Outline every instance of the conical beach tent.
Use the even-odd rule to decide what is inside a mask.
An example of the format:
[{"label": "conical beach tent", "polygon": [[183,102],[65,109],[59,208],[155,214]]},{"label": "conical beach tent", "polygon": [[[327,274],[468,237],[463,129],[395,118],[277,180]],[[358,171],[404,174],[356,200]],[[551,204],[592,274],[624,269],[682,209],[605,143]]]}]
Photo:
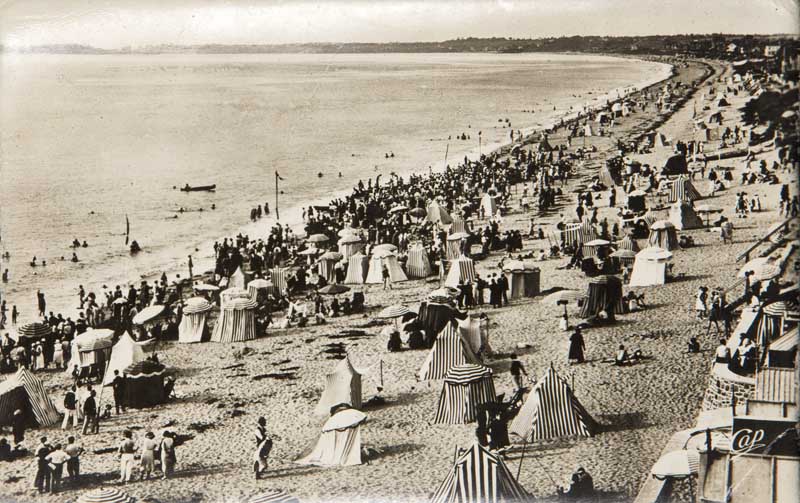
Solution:
[{"label": "conical beach tent", "polygon": [[228,283],[228,288],[235,288],[246,289],[246,278],[240,266],[231,276]]},{"label": "conical beach tent", "polygon": [[580,315],[583,318],[589,318],[597,315],[601,311],[605,311],[609,319],[613,319],[616,314],[623,314],[625,311],[625,305],[622,299],[622,285],[621,281],[618,277],[609,275],[601,275],[590,279],[588,287],[587,296],[582,307]]},{"label": "conical beach tent", "polygon": [[682,175],[673,180],[667,182],[668,201],[672,203],[680,201],[693,201],[701,199],[702,197],[689,178]]},{"label": "conical beach tent", "polygon": [[347,274],[344,283],[347,284],[364,284],[367,276],[369,262],[369,258],[359,252],[351,256],[348,260],[348,265]]},{"label": "conical beach tent", "polygon": [[300,464],[322,466],[349,466],[361,464],[361,441],[360,426],[366,419],[366,415],[356,409],[344,409],[331,416],[322,427],[322,432],[317,442],[309,454],[297,460],[296,463]]},{"label": "conical beach tent", "polygon": [[124,370],[129,366],[146,359],[146,354],[142,347],[133,340],[129,334],[124,333],[112,348],[103,384],[108,386],[114,379],[114,370],[119,371],[121,375]]},{"label": "conical beach tent", "polygon": [[387,267],[390,279],[392,283],[407,281],[408,279],[401,267],[394,253],[386,251],[380,253],[376,251],[370,260],[369,267],[365,282],[367,284],[379,284],[383,283],[382,269],[384,265]]},{"label": "conical beach tent", "polygon": [[490,218],[500,213],[499,212],[495,198],[495,197],[489,194],[485,194],[481,199],[481,208],[486,218]]},{"label": "conical beach tent", "polygon": [[361,376],[352,365],[348,357],[339,361],[333,371],[326,376],[325,388],[316,409],[317,415],[328,415],[332,407],[342,404],[347,404],[356,409],[360,409],[362,405],[362,395]]},{"label": "conical beach tent", "polygon": [[95,366],[101,374],[104,370],[106,364],[111,353],[113,342],[113,330],[107,329],[91,329],[75,337],[71,344],[71,358],[65,373],[70,374],[76,365],[82,368],[87,367]]},{"label": "conical beach tent", "polygon": [[641,251],[636,239],[635,241],[630,235],[626,235],[626,236],[617,242],[617,248],[623,250],[629,250],[635,252]]},{"label": "conical beach tent", "polygon": [[669,220],[677,230],[683,230],[694,229],[703,227],[702,221],[699,217],[690,203],[686,201],[678,201],[670,208]]},{"label": "conical beach tent", "polygon": [[409,277],[414,278],[424,278],[430,275],[432,271],[427,252],[421,243],[415,243],[408,248],[408,259],[406,265]]},{"label": "conical beach tent", "polygon": [[550,367],[544,377],[535,386],[526,399],[518,414],[511,423],[509,432],[525,442],[532,442],[565,437],[592,436],[597,428],[596,422],[587,412],[575,396],[566,382]]},{"label": "conical beach tent", "polygon": [[11,424],[11,419],[15,410],[20,409],[26,417],[28,425],[34,423],[42,428],[59,423],[60,415],[46,391],[41,380],[26,369],[20,368],[17,373],[0,383],[0,425]]},{"label": "conical beach tent", "polygon": [[450,287],[457,288],[461,281],[469,283],[475,280],[476,276],[474,261],[463,255],[457,259],[450,262],[450,267],[444,285]]},{"label": "conical beach tent", "polygon": [[255,316],[256,302],[249,298],[235,298],[229,301],[224,302],[212,334],[211,340],[215,342],[239,342],[256,339]]},{"label": "conical beach tent", "polygon": [[[182,318],[178,328],[178,341],[181,343],[189,343],[202,342],[206,337],[208,331],[206,322],[208,313],[213,308],[212,304],[202,297],[194,297],[187,300],[182,311]],[[248,288],[249,293],[253,291],[249,286]]]},{"label": "conical beach tent", "polygon": [[487,367],[477,364],[465,364],[452,367],[445,376],[436,414],[434,418],[434,423],[463,424],[475,421],[479,405],[496,402],[496,395],[492,377],[492,371]]},{"label": "conical beach tent", "polygon": [[452,234],[447,237],[445,248],[447,260],[454,260],[461,256],[462,252],[462,240],[465,239],[465,234]]},{"label": "conical beach tent", "polygon": [[475,442],[470,449],[460,451],[450,472],[430,499],[430,503],[520,503],[532,501],[532,498],[518,482],[504,462],[502,457]]},{"label": "conical beach tent", "polygon": [[467,364],[479,364],[480,362],[462,337],[455,321],[450,321],[439,334],[431,350],[420,368],[419,375],[420,380],[430,380],[443,379],[452,367]]}]

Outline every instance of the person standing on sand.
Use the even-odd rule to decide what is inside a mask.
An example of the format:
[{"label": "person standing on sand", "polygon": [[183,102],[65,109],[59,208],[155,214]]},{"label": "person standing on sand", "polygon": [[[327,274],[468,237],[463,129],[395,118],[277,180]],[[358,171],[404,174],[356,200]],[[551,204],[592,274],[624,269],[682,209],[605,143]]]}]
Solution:
[{"label": "person standing on sand", "polygon": [[256,480],[260,478],[261,474],[265,472],[268,468],[268,458],[273,444],[272,440],[268,435],[266,428],[266,419],[259,416],[255,433],[256,449],[254,453],[254,462],[253,466]]},{"label": "person standing on sand", "polygon": [[390,274],[388,268],[384,263],[381,270],[382,271],[383,285],[383,289],[386,290],[388,285],[388,289],[392,289],[391,283],[391,279]]},{"label": "person standing on sand", "polygon": [[82,432],[85,436],[91,428],[91,433],[97,433],[99,428],[98,422],[99,423],[97,407],[95,397],[97,391],[91,390],[82,407],[84,418],[84,422]]},{"label": "person standing on sand", "polygon": [[154,439],[154,435],[152,432],[148,431],[145,436],[140,445],[140,457],[141,471],[140,480],[149,479],[151,474],[155,469],[155,451],[158,446],[157,442]]},{"label": "person standing on sand", "polygon": [[159,446],[162,470],[163,474],[162,479],[167,479],[173,474],[176,462],[176,458],[174,438],[173,434],[169,431],[164,431],[162,435],[162,439]]},{"label": "person standing on sand", "polygon": [[570,337],[570,343],[568,355],[568,360],[570,363],[574,360],[578,363],[584,363],[584,359],[585,343],[580,328],[577,327]]},{"label": "person standing on sand", "polygon": [[516,390],[522,389],[523,385],[522,378],[522,374],[528,375],[522,364],[518,359],[517,354],[511,354],[511,362],[510,371]]},{"label": "person standing on sand", "polygon": [[75,429],[78,425],[77,402],[76,387],[74,384],[65,394],[63,402],[64,408],[64,417],[62,425],[62,429],[67,429],[71,417]]},{"label": "person standing on sand", "polygon": [[132,432],[126,429],[123,433],[123,438],[118,447],[118,452],[120,455],[120,477],[119,482],[125,484],[131,481],[133,472],[135,448],[135,444],[132,439]]},{"label": "person standing on sand", "polygon": [[44,317],[46,316],[46,301],[44,293],[41,292],[41,290],[37,290],[37,305],[38,303],[39,316]]}]

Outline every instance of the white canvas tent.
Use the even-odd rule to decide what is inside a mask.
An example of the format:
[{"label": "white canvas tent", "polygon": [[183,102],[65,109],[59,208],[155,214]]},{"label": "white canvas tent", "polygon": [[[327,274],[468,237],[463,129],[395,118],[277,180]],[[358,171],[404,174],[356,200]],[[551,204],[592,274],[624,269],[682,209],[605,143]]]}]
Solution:
[{"label": "white canvas tent", "polygon": [[481,199],[480,205],[486,218],[491,218],[500,213],[499,212],[495,197],[487,193]]},{"label": "white canvas tent", "polygon": [[469,316],[463,320],[456,320],[462,337],[463,341],[467,343],[472,352],[477,355],[488,354],[493,353],[489,340],[489,327],[488,318],[481,318]]},{"label": "white canvas tent", "polygon": [[457,259],[450,262],[450,267],[444,285],[450,287],[457,288],[461,281],[467,282],[471,282],[475,280],[476,276],[474,261],[463,255]]},{"label": "white canvas tent", "polygon": [[666,278],[666,266],[672,255],[669,251],[656,247],[648,247],[636,254],[630,279],[629,286],[638,286],[642,287],[647,286],[661,285],[665,284]]},{"label": "white canvas tent", "polygon": [[137,344],[128,333],[123,333],[120,337],[116,344],[113,345],[110,356],[103,383],[105,385],[110,385],[114,378],[114,371],[120,371],[120,376],[127,367],[146,359],[146,355],[141,345]]},{"label": "white canvas tent", "polygon": [[677,230],[683,230],[694,229],[703,227],[703,223],[690,203],[686,201],[680,201],[674,203],[670,209],[669,217],[669,221],[674,225]]},{"label": "white canvas tent", "polygon": [[383,283],[382,268],[384,264],[387,267],[390,279],[392,283],[402,282],[408,280],[397,259],[393,252],[385,251],[380,252],[376,251],[370,260],[369,270],[366,278],[365,283],[370,284],[379,284]]},{"label": "white canvas tent", "polygon": [[228,283],[228,288],[236,288],[245,289],[246,281],[245,276],[240,266],[236,271],[232,274]]},{"label": "white canvas tent", "polygon": [[360,252],[351,256],[348,260],[348,265],[347,274],[344,283],[347,284],[364,284],[367,274],[369,262],[369,258]]},{"label": "white canvas tent", "polygon": [[356,409],[344,409],[331,416],[323,426],[321,435],[309,454],[297,460],[297,464],[321,466],[347,466],[358,465],[362,463],[361,454],[361,439],[360,426],[366,419],[366,415]]},{"label": "white canvas tent", "polygon": [[103,371],[110,355],[113,342],[113,330],[107,329],[91,329],[75,337],[71,344],[71,358],[65,371],[66,374],[71,374],[75,366],[81,368],[96,365],[99,371]]},{"label": "white canvas tent", "polygon": [[321,415],[328,415],[332,407],[342,404],[347,404],[353,408],[360,409],[362,405],[362,395],[361,376],[352,365],[348,356],[341,360],[337,363],[333,371],[326,376],[325,387],[316,409],[316,414]]},{"label": "white canvas tent", "polygon": [[526,399],[518,414],[511,423],[509,433],[526,442],[533,442],[564,437],[591,436],[596,429],[596,423],[579,402],[566,382],[550,367],[545,375],[534,387]]}]

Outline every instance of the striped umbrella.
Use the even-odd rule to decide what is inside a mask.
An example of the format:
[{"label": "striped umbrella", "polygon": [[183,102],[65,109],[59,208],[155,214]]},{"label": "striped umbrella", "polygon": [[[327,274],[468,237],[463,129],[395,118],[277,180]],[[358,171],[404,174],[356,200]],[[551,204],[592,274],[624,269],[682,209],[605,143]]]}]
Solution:
[{"label": "striped umbrella", "polygon": [[282,490],[276,490],[254,495],[247,499],[244,503],[300,503],[299,499]]},{"label": "striped umbrella", "polygon": [[218,286],[205,283],[201,283],[194,286],[194,290],[199,291],[218,291],[221,289]]},{"label": "striped umbrella", "polygon": [[383,309],[379,314],[378,317],[384,319],[389,319],[398,318],[402,316],[411,312],[406,306],[400,305],[394,305]]},{"label": "striped umbrella", "polygon": [[183,310],[183,314],[197,314],[209,311],[213,308],[212,304],[202,297],[194,297],[186,300]]},{"label": "striped umbrella", "polygon": [[788,310],[786,303],[782,301],[776,301],[764,307],[763,310],[764,313],[769,315],[778,317],[785,316]]},{"label": "striped umbrella", "polygon": [[326,235],[322,234],[312,234],[307,240],[308,242],[313,243],[324,243],[328,241],[329,239]]},{"label": "striped umbrella", "polygon": [[342,238],[344,238],[348,236],[353,236],[357,235],[359,231],[357,229],[350,227],[345,227],[338,231],[337,235]]},{"label": "striped umbrella", "polygon": [[338,244],[347,244],[358,243],[362,241],[360,237],[356,235],[352,234],[345,234],[338,242]]},{"label": "striped umbrella", "polygon": [[51,333],[51,328],[47,324],[40,322],[33,322],[22,325],[17,331],[20,338],[40,339],[49,336]]},{"label": "striped umbrella", "polygon": [[337,261],[341,260],[344,257],[341,253],[333,251],[328,251],[319,257],[320,260]]},{"label": "striped umbrella", "polygon": [[350,288],[346,286],[337,284],[331,284],[333,285],[328,285],[319,289],[318,292],[324,295],[336,295],[350,291]]},{"label": "striped umbrella", "polygon": [[145,308],[132,318],[132,322],[137,325],[143,324],[156,318],[162,314],[164,310],[165,306],[161,305],[154,305]]},{"label": "striped umbrella", "polygon": [[99,488],[83,494],[76,500],[76,503],[132,503],[136,500],[129,495],[115,488]]},{"label": "striped umbrella", "polygon": [[758,267],[753,271],[755,275],[753,275],[756,280],[763,281],[769,280],[778,277],[781,273],[780,267],[778,265],[771,263],[766,263]]},{"label": "striped umbrella", "polygon": [[259,289],[264,289],[273,286],[271,282],[267,280],[262,278],[258,278],[251,281],[248,285],[248,291],[250,288]]},{"label": "striped umbrella", "polygon": [[127,298],[123,297],[118,297],[120,298],[115,299],[112,304],[117,305],[122,305],[127,304],[128,301]]}]

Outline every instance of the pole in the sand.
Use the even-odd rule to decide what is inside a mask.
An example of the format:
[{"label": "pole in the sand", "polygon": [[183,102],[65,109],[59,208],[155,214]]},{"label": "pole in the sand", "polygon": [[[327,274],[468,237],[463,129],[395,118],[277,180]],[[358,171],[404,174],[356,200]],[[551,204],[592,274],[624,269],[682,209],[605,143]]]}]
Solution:
[{"label": "pole in the sand", "polygon": [[518,467],[516,476],[516,480],[519,480],[519,478],[521,471],[522,463],[524,459],[526,447],[527,447],[527,439],[523,444],[520,460]]},{"label": "pole in the sand", "polygon": [[479,141],[479,159],[482,154],[481,150],[482,136],[482,131],[479,131],[478,135]]},{"label": "pole in the sand", "polygon": [[275,174],[275,210],[276,220],[279,220],[279,213],[278,196],[279,192],[278,183],[281,178],[276,169]]}]

